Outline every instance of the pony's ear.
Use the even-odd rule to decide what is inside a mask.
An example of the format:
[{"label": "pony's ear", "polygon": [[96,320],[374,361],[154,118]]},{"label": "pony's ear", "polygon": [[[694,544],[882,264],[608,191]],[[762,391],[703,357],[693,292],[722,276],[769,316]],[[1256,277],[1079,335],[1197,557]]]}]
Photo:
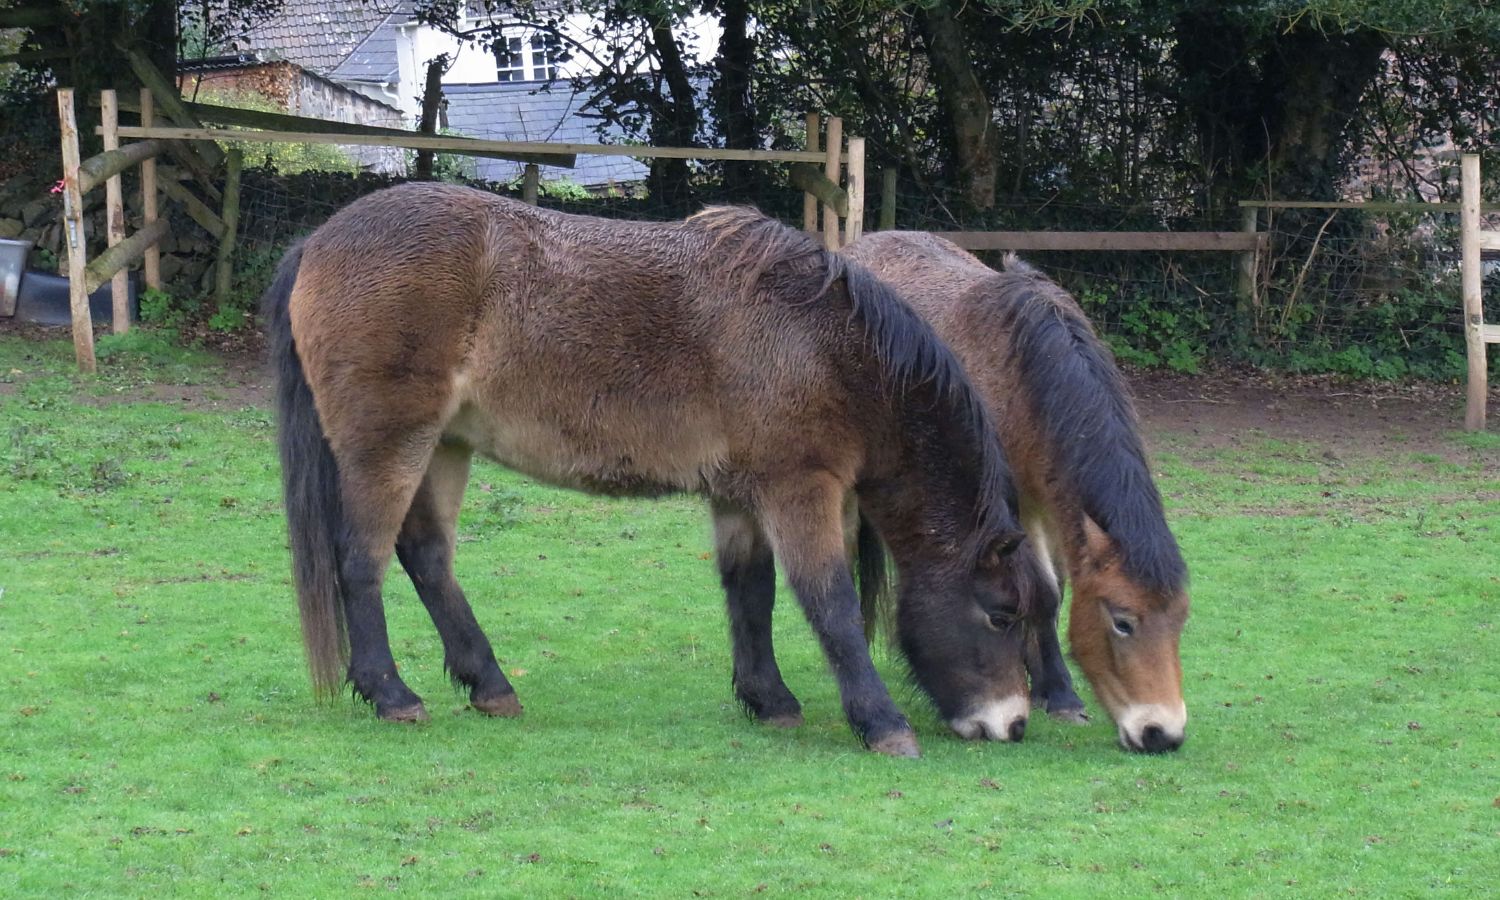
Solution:
[{"label": "pony's ear", "polygon": [[1108,534],[1093,518],[1085,514],[1082,518],[1085,557],[1091,566],[1101,567],[1107,564],[1117,556],[1118,550],[1114,540]]},{"label": "pony's ear", "polygon": [[1014,553],[1026,536],[1024,531],[1011,531],[1007,530],[996,536],[985,549],[979,563],[980,567],[987,570],[994,570],[999,568],[1005,558]]}]

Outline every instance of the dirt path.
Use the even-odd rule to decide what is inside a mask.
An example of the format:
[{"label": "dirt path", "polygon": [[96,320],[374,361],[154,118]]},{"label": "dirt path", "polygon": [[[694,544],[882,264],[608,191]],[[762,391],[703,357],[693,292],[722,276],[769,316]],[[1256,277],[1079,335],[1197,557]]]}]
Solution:
[{"label": "dirt path", "polygon": [[[1347,453],[1378,453],[1385,450],[1423,451],[1441,454],[1452,446],[1452,434],[1462,428],[1465,395],[1460,384],[1351,382],[1327,376],[1288,376],[1242,371],[1222,371],[1197,377],[1138,371],[1128,375],[1147,434],[1173,434],[1207,447],[1234,446],[1245,440],[1280,439],[1317,443],[1341,456]],[[1492,384],[1489,402],[1489,431],[1500,432],[1500,384]]]},{"label": "dirt path", "polygon": [[[1385,450],[1442,454],[1453,446],[1451,435],[1462,427],[1464,395],[1461,384],[1350,382],[1327,376],[1286,376],[1243,370],[1225,370],[1194,376],[1136,370],[1126,373],[1148,436],[1163,435],[1211,448],[1236,446],[1248,440],[1280,439],[1318,443],[1339,456],[1349,453],[1377,454]],[[143,400],[179,404],[185,409],[218,410],[270,404],[273,380],[262,347],[254,337],[212,347],[223,366],[223,379],[204,384],[144,383],[114,395],[118,401]],[[17,334],[32,338],[66,338],[66,330],[0,324],[0,334]],[[1489,430],[1500,434],[1500,385],[1492,384],[1489,405]],[[0,392],[14,391],[16,384],[0,384]]]}]

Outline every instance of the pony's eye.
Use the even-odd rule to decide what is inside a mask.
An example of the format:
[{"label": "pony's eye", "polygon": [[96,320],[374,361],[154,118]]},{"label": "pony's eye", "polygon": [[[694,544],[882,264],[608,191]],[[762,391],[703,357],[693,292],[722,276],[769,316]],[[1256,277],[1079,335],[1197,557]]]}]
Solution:
[{"label": "pony's eye", "polygon": [[1135,627],[1134,623],[1126,618],[1117,616],[1112,619],[1112,626],[1116,634],[1123,637],[1129,637],[1134,633]]},{"label": "pony's eye", "polygon": [[1014,625],[1017,620],[1017,616],[1013,613],[1002,611],[993,611],[988,614],[988,620],[990,627],[998,631],[1007,629]]}]

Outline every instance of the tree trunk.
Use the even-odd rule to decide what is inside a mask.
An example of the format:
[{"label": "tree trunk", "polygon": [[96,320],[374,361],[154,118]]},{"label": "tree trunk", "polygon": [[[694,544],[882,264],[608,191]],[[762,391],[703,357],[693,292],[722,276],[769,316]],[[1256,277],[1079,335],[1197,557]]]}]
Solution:
[{"label": "tree trunk", "polygon": [[1331,35],[1307,28],[1285,34],[1273,30],[1253,34],[1215,8],[1205,7],[1177,18],[1174,57],[1181,73],[1180,101],[1193,117],[1201,149],[1203,183],[1209,186],[1204,205],[1206,211],[1227,211],[1234,202],[1266,187],[1255,182],[1256,174],[1268,178],[1276,196],[1300,199],[1331,199],[1343,172],[1344,154],[1348,148],[1348,128],[1358,110],[1361,97],[1378,74],[1386,40],[1373,30]]},{"label": "tree trunk", "polygon": [[[421,116],[417,130],[424,135],[436,135],[440,105],[442,98],[441,76],[447,67],[447,54],[442,54],[429,60],[426,71]],[[430,150],[418,150],[415,159],[413,177],[418,180],[432,180],[434,167],[434,152]]]},{"label": "tree trunk", "polygon": [[[650,38],[660,65],[660,73],[667,89],[667,95],[654,114],[651,129],[653,143],[666,146],[688,147],[696,145],[698,118],[695,93],[672,28],[669,15],[664,9],[654,12],[649,22]],[[675,215],[686,214],[691,204],[690,170],[686,159],[653,159],[648,177],[648,187],[653,197],[659,200],[668,211]]]},{"label": "tree trunk", "polygon": [[998,133],[993,121],[993,108],[973,68],[953,0],[939,0],[918,13],[930,66],[951,135],[962,199],[973,209],[988,209],[994,206],[999,152]]},{"label": "tree trunk", "polygon": [[[760,145],[760,134],[752,90],[756,40],[749,34],[750,0],[723,0],[720,13],[721,36],[717,61],[718,77],[713,93],[718,124],[727,148],[754,149]],[[752,200],[758,197],[761,180],[759,167],[749,161],[726,161],[724,165],[724,185],[729,199]]]},{"label": "tree trunk", "polygon": [[1197,139],[1200,170],[1197,180],[1202,187],[1199,206],[1204,213],[1227,208],[1241,198],[1233,195],[1246,188],[1246,174],[1264,153],[1261,89],[1250,61],[1253,54],[1246,31],[1231,25],[1217,6],[1196,6],[1177,17],[1172,54],[1179,74],[1177,85],[1179,100],[1192,120]]},{"label": "tree trunk", "polygon": [[1384,36],[1368,30],[1329,36],[1307,31],[1278,36],[1261,67],[1265,74],[1268,105],[1265,117],[1270,140],[1269,154],[1273,189],[1280,196],[1302,199],[1332,199],[1346,168],[1350,125],[1359,110],[1360,100],[1379,73],[1382,54],[1388,45]]}]

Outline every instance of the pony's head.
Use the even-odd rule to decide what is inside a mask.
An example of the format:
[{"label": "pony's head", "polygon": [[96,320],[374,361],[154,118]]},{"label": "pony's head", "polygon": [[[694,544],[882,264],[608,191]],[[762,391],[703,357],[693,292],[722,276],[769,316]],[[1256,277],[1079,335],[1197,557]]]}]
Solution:
[{"label": "pony's head", "polygon": [[1035,548],[1019,530],[1001,529],[978,540],[976,552],[951,552],[959,542],[915,540],[898,529],[891,534],[900,577],[898,590],[886,591],[885,546],[862,517],[859,547],[862,598],[868,631],[881,622],[906,661],[912,681],[931,700],[944,721],[962,738],[1018,742],[1024,735],[1030,708],[1024,653],[1029,628],[1054,618],[1060,601],[1056,581]]},{"label": "pony's head", "polygon": [[1048,576],[1034,547],[1017,533],[992,541],[976,559],[965,559],[949,565],[929,566],[916,559],[903,568],[896,606],[896,638],[915,683],[927,694],[950,729],[965,739],[1020,741],[1025,733],[1030,706],[1024,655],[1028,627],[1054,615],[1059,601],[1055,580]]},{"label": "pony's head", "polygon": [[1088,516],[1082,519],[1083,563],[1075,566],[1069,630],[1071,652],[1116,724],[1121,744],[1131,751],[1157,753],[1176,750],[1184,741],[1187,716],[1182,690],[1182,672],[1179,657],[1179,638],[1188,615],[1189,597],[1182,583],[1154,585],[1129,574],[1116,541]]}]

